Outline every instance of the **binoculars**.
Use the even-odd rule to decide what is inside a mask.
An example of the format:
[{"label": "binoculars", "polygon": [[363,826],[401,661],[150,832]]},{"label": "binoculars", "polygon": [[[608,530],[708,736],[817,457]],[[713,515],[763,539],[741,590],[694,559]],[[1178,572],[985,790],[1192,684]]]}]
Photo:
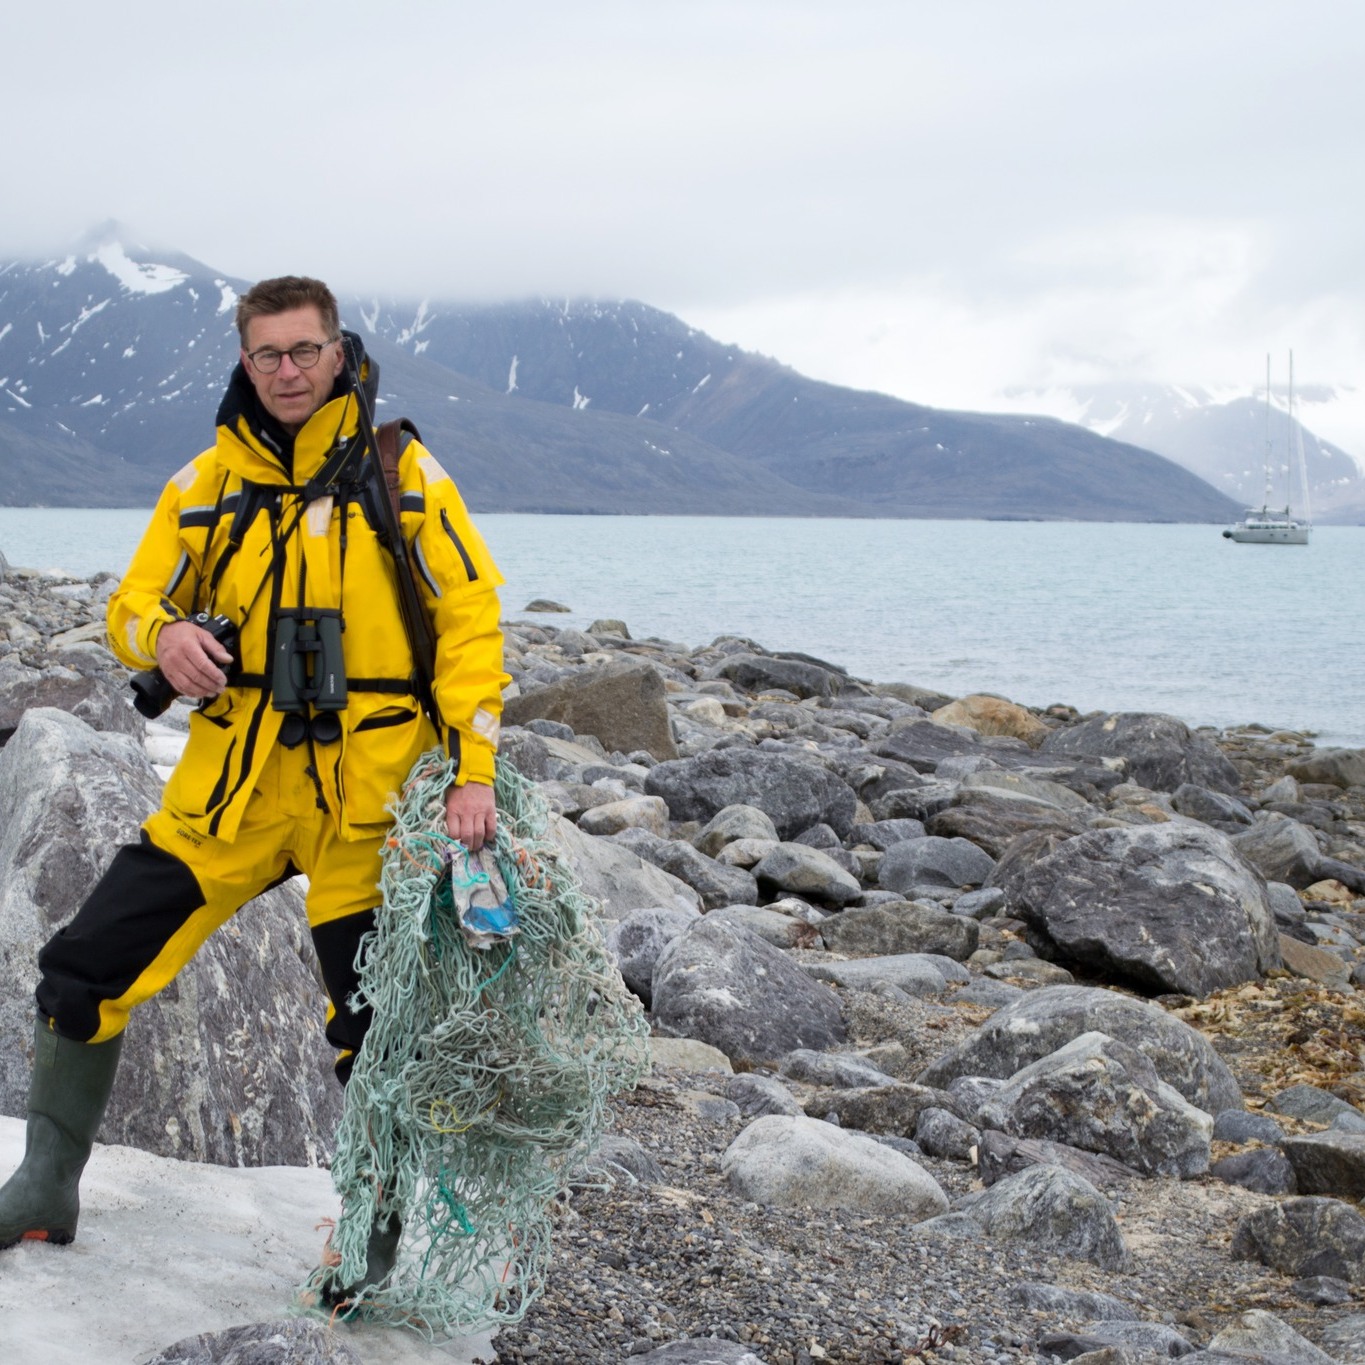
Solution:
[{"label": "binoculars", "polygon": [[338,713],[346,708],[348,699],[347,679],[342,642],[342,622],[340,610],[308,607],[276,611],[271,675],[272,709],[286,713],[278,738],[284,747],[294,748],[308,736],[318,743],[333,743],[341,737],[342,725]]}]

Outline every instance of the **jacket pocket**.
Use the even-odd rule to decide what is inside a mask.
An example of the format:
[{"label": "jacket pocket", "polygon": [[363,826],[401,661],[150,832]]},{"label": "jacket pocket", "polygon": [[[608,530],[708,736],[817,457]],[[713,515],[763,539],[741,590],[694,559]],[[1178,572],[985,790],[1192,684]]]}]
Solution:
[{"label": "jacket pocket", "polygon": [[339,780],[348,823],[368,825],[388,822],[385,806],[401,789],[413,764],[436,740],[430,724],[415,707],[380,701],[354,719],[347,735],[341,758]]},{"label": "jacket pocket", "polygon": [[207,716],[197,711],[190,714],[188,743],[166,786],[163,799],[167,808],[184,817],[199,819],[212,813],[233,787],[232,779],[237,767],[238,729],[222,715]]}]

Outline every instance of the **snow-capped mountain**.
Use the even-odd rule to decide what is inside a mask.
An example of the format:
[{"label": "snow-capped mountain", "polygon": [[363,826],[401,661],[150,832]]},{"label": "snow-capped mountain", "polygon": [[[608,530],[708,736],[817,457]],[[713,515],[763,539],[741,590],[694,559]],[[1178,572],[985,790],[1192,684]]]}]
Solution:
[{"label": "snow-capped mountain", "polygon": [[0,449],[11,454],[15,442],[43,442],[88,456],[90,450],[120,457],[125,468],[110,470],[97,461],[84,472],[101,488],[114,477],[132,481],[144,500],[176,466],[208,444],[214,412],[237,349],[232,312],[242,283],[214,274],[189,258],[128,243],[116,223],[102,226],[68,252],[43,262],[0,263]]},{"label": "snow-capped mountain", "polygon": [[[813,381],[769,359],[729,347],[642,303],[544,300],[476,307],[435,300],[419,303],[342,297],[343,323],[362,333],[381,370],[380,416],[409,415],[455,474],[470,503],[483,510],[917,516],[1221,521],[1238,508],[1201,480],[1165,458],[1053,419],[949,412]],[[0,263],[0,499],[11,504],[148,505],[170,473],[211,441],[214,411],[237,353],[233,306],[245,284],[181,254],[135,245],[112,223],[46,261]]]},{"label": "snow-capped mountain", "polygon": [[[1310,511],[1316,521],[1358,520],[1365,507],[1365,473],[1352,455],[1317,436],[1297,420],[1302,404],[1326,400],[1331,395],[1308,388],[1295,392],[1295,419],[1290,424],[1287,389],[1272,382],[1268,412],[1264,387],[1256,391],[1115,383],[1072,387],[1064,404],[1088,430],[1143,446],[1181,464],[1245,507],[1260,507],[1265,500],[1269,467],[1270,506],[1283,506],[1288,498],[1297,512]],[[1301,441],[1310,505],[1305,510],[1291,453]]]}]

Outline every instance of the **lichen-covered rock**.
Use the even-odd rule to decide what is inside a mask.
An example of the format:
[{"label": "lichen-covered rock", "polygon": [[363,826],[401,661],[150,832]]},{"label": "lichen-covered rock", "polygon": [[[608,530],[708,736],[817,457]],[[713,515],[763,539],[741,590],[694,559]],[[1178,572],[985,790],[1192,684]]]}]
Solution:
[{"label": "lichen-covered rock", "polygon": [[674,906],[662,907],[644,907],[628,913],[624,918],[610,925],[605,936],[606,948],[615,959],[626,986],[648,1006],[652,998],[652,983],[655,966],[666,947],[700,917],[697,911]]},{"label": "lichen-covered rock", "polygon": [[1234,1259],[1255,1260],[1294,1277],[1328,1275],[1356,1285],[1365,1284],[1365,1219],[1352,1205],[1336,1199],[1310,1196],[1283,1200],[1247,1215],[1237,1224],[1230,1250]]},{"label": "lichen-covered rock", "polygon": [[922,1084],[945,1087],[958,1076],[981,1076],[1005,1079],[1087,1031],[1097,1031],[1128,1043],[1149,1057],[1158,1075],[1197,1107],[1208,1113],[1244,1108],[1241,1089],[1225,1063],[1201,1033],[1156,1006],[1104,989],[1067,985],[1031,990],[993,1015],[978,1031],[930,1064],[918,1078]]},{"label": "lichen-covered rock", "polygon": [[[288,883],[249,903],[222,931],[212,936],[173,985],[136,1011],[128,1029],[119,1073],[99,1138],[160,1155],[232,1165],[312,1165],[329,1157],[341,1105],[341,1090],[330,1073],[333,1056],[323,1036],[324,998],[318,980],[300,891]],[[0,975],[8,985],[0,995],[0,1113],[22,1117],[27,1109],[37,949],[74,912],[119,845],[135,840],[139,823],[159,805],[160,785],[140,745],[126,735],[97,732],[63,709],[29,709],[0,755]]]},{"label": "lichen-covered rock", "polygon": [[977,1116],[979,1124],[1019,1137],[1047,1139],[1109,1156],[1146,1174],[1192,1177],[1209,1169],[1212,1116],[1196,1108],[1159,1078],[1150,1060],[1135,1048],[1100,1033],[1086,1033],[1019,1071],[991,1096]]},{"label": "lichen-covered rock", "polygon": [[828,823],[842,838],[851,830],[858,800],[848,784],[824,767],[782,754],[749,749],[726,748],[656,765],[645,778],[645,792],[665,798],[674,819],[708,821],[728,806],[743,804],[758,807],[771,817],[779,839],[790,839],[816,823]]},{"label": "lichen-covered rock", "polygon": [[1054,1254],[1090,1261],[1107,1270],[1126,1270],[1132,1260],[1108,1200],[1087,1181],[1059,1167],[1036,1166],[997,1182],[984,1192],[961,1202],[958,1206],[987,1236],[1027,1240],[1041,1249]]},{"label": "lichen-covered rock", "polygon": [[823,921],[819,927],[820,936],[830,950],[849,957],[862,958],[918,953],[940,954],[960,962],[966,961],[977,948],[980,936],[980,925],[968,917],[947,913],[937,907],[910,902],[894,902],[886,905],[848,909]]},{"label": "lichen-covered rock", "polygon": [[803,973],[783,952],[744,929],[705,917],[670,944],[656,966],[653,981],[654,1019],[659,1031],[711,1043],[736,1063],[771,1063],[797,1048],[826,1049],[846,1042],[847,1034],[836,993]]},{"label": "lichen-covered rock", "polygon": [[1094,759],[1123,758],[1129,778],[1154,791],[1173,792],[1184,783],[1192,783],[1235,796],[1241,787],[1236,768],[1211,742],[1192,733],[1182,721],[1157,713],[1118,713],[1081,722],[1049,734],[1039,746],[1041,753],[1053,755],[1076,755]]},{"label": "lichen-covered rock", "polygon": [[1221,988],[1256,979],[1281,965],[1277,931],[1263,881],[1250,870],[1222,834],[1194,823],[1098,829],[1065,841],[1010,876],[994,879],[1007,895],[1010,912],[1025,922],[1046,957],[1109,979],[1132,982],[1144,990],[1185,993],[1201,997]]},{"label": "lichen-covered rock", "polygon": [[274,1322],[248,1324],[186,1338],[164,1349],[145,1361],[145,1365],[282,1365],[361,1365],[361,1357],[324,1322],[303,1318],[295,1318]]}]

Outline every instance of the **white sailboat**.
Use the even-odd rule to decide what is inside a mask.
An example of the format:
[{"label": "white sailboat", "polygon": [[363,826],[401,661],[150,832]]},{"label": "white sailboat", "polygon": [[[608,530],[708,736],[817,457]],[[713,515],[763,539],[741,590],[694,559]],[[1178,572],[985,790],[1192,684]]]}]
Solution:
[{"label": "white sailboat", "polygon": [[[1293,380],[1293,358],[1291,350],[1289,357],[1289,373],[1286,459],[1284,463],[1286,486],[1283,510],[1271,507],[1274,471],[1271,433],[1270,360],[1267,356],[1265,454],[1265,487],[1262,505],[1259,509],[1248,509],[1243,519],[1221,533],[1224,537],[1238,543],[1308,545],[1311,530],[1305,462],[1302,444],[1302,434],[1294,419]],[[1297,473],[1300,487],[1301,516],[1292,513],[1292,483]]]}]

